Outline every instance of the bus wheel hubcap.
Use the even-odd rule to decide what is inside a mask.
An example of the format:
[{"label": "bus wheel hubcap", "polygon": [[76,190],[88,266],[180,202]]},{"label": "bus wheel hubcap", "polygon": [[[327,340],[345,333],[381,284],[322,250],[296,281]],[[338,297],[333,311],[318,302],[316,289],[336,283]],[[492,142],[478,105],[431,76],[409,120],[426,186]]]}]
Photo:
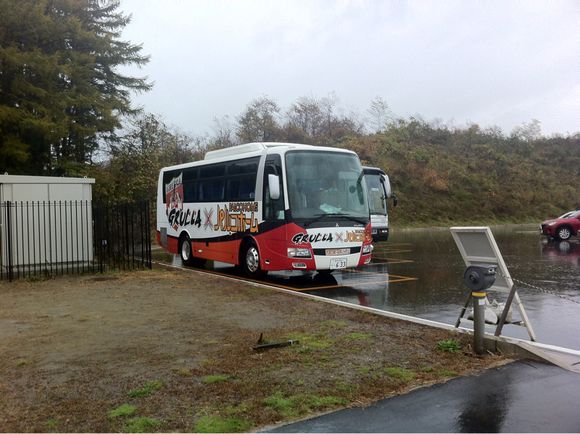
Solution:
[{"label": "bus wheel hubcap", "polygon": [[253,273],[257,271],[259,267],[259,257],[257,249],[254,247],[250,247],[247,252],[246,259],[246,265],[248,269],[251,273]]}]

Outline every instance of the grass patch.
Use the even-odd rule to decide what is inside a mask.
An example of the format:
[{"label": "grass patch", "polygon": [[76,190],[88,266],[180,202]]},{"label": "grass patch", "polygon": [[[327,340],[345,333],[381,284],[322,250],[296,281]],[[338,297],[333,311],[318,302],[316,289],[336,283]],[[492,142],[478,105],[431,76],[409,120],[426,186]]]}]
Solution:
[{"label": "grass patch", "polygon": [[314,335],[306,333],[295,333],[288,336],[288,340],[298,340],[300,344],[295,347],[301,352],[306,352],[314,350],[323,350],[328,348],[332,346],[333,342],[332,340],[326,337],[318,335]]},{"label": "grass patch", "polygon": [[338,405],[343,405],[347,403],[346,399],[334,396],[325,396],[321,397],[316,395],[306,394],[294,395],[287,397],[283,397],[285,396],[279,391],[270,396],[263,401],[266,406],[272,408],[284,417],[295,417],[303,415],[312,411],[317,410],[334,407]]},{"label": "grass patch", "polygon": [[321,326],[325,328],[338,329],[348,326],[348,322],[339,320],[325,320],[320,322]]},{"label": "grass patch", "polygon": [[161,389],[164,385],[162,381],[158,380],[154,380],[145,384],[142,388],[133,390],[128,393],[128,397],[135,398],[144,397],[148,396],[155,391]]},{"label": "grass patch", "polygon": [[374,337],[372,333],[366,333],[354,332],[344,336],[344,340],[345,339],[349,341],[362,340],[369,340]]},{"label": "grass patch", "polygon": [[449,339],[445,340],[442,340],[437,342],[437,348],[438,350],[452,353],[456,353],[460,351],[461,349],[461,345],[457,340],[453,339]]},{"label": "grass patch", "polygon": [[199,419],[195,425],[194,432],[209,433],[220,433],[243,432],[249,431],[252,425],[249,421],[236,417],[231,417],[223,418],[219,416],[204,416]]},{"label": "grass patch", "polygon": [[28,365],[30,363],[27,360],[23,359],[19,359],[18,361],[17,359],[16,366],[19,367],[20,367]]},{"label": "grass patch", "polygon": [[415,374],[411,371],[407,369],[398,367],[388,367],[384,370],[387,375],[391,377],[405,382],[409,382],[415,378]]},{"label": "grass patch", "polygon": [[358,370],[358,372],[364,375],[366,375],[370,373],[371,369],[370,367],[359,367]]},{"label": "grass patch", "polygon": [[48,419],[45,423],[45,428],[46,426],[47,431],[52,430],[57,430],[58,426],[58,420],[57,420],[53,418],[52,419]]},{"label": "grass patch", "polygon": [[133,415],[136,411],[138,409],[134,406],[129,404],[122,404],[122,405],[108,412],[108,417],[112,419],[114,418]]},{"label": "grass patch", "polygon": [[191,377],[192,375],[190,368],[183,367],[181,368],[174,368],[173,371],[178,375],[182,377]]},{"label": "grass patch", "polygon": [[152,432],[153,430],[161,425],[161,421],[157,419],[146,417],[139,417],[128,420],[124,427],[124,431],[128,432],[137,433],[141,433]]},{"label": "grass patch", "polygon": [[231,379],[231,377],[227,375],[208,375],[201,378],[202,383],[206,384],[210,384],[222,382],[225,382]]}]

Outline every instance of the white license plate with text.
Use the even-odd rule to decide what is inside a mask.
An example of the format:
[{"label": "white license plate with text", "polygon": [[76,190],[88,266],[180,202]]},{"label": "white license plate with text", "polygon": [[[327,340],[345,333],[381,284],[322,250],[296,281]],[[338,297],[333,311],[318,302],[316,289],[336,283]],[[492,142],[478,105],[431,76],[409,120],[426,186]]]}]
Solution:
[{"label": "white license plate with text", "polygon": [[340,269],[346,268],[347,264],[347,259],[345,258],[334,258],[330,260],[330,268],[331,270]]}]

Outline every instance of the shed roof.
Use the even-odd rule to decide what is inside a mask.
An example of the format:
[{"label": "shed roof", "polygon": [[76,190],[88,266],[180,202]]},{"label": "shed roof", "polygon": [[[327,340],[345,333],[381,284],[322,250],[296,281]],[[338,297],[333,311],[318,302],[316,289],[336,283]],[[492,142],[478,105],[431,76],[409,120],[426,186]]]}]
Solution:
[{"label": "shed roof", "polygon": [[38,176],[9,175],[0,175],[0,184],[95,184],[95,178],[62,177]]}]

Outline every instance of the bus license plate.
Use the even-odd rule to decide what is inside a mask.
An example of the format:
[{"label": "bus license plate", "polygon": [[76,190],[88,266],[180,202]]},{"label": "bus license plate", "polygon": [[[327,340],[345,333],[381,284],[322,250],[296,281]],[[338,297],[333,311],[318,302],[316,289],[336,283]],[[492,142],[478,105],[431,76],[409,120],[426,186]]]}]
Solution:
[{"label": "bus license plate", "polygon": [[345,258],[335,258],[330,260],[330,268],[331,270],[340,269],[346,268],[347,264],[347,259]]}]

